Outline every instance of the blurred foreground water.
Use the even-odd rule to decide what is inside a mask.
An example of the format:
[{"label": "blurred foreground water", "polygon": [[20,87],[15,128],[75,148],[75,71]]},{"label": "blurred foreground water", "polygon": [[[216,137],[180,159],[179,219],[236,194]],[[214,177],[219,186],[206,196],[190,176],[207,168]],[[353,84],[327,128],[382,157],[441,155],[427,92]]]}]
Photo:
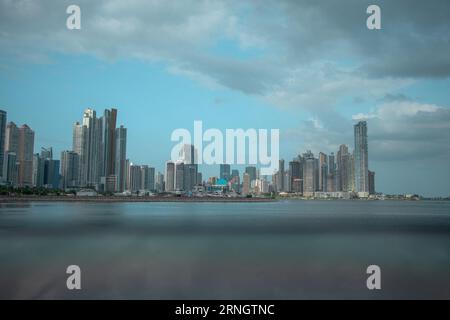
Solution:
[{"label": "blurred foreground water", "polygon": [[[375,299],[383,298],[406,299],[425,298],[450,299],[450,202],[426,201],[287,201],[264,203],[104,203],[0,203],[0,299],[71,299],[75,298],[138,299]],[[79,265],[82,272],[82,291],[69,291],[66,287],[66,267],[73,264]],[[370,291],[366,288],[366,267],[372,264],[380,265],[382,274],[382,290]]]}]

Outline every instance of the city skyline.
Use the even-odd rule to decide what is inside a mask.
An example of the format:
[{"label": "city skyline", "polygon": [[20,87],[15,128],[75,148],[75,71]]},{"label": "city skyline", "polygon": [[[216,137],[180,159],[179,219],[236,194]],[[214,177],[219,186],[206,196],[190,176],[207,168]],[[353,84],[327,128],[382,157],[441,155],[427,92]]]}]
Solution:
[{"label": "city skyline", "polygon": [[[118,1],[80,1],[83,20],[81,30],[67,30],[65,23],[67,2],[52,3],[38,0],[33,2],[0,1],[0,26],[4,33],[0,58],[0,108],[8,111],[9,119],[28,124],[36,131],[36,146],[52,146],[58,155],[72,143],[72,133],[66,125],[79,117],[80,111],[89,106],[99,110],[115,105],[121,110],[119,122],[127,124],[127,148],[136,163],[157,163],[157,171],[164,172],[164,164],[172,146],[167,141],[173,129],[190,127],[194,120],[202,120],[208,128],[280,128],[280,157],[288,162],[293,155],[311,149],[315,154],[337,152],[341,144],[353,145],[353,123],[363,119],[370,123],[370,169],[377,173],[377,189],[392,194],[403,192],[446,196],[450,187],[449,153],[450,127],[450,69],[447,62],[450,54],[447,38],[450,32],[447,15],[449,2],[437,0],[431,6],[419,1],[378,1],[383,13],[382,30],[367,30],[367,3],[350,0],[342,3],[326,1],[281,1],[259,4],[242,4],[236,1],[178,2],[171,7],[161,1],[138,1],[125,5]],[[220,170],[217,166],[209,173],[202,169],[206,177]],[[164,19],[170,11],[173,19]],[[434,48],[431,58],[428,48]],[[277,20],[271,19],[276,11]]]},{"label": "city skyline", "polygon": [[[95,109],[85,108],[81,122],[75,121],[73,125],[72,149],[62,150],[60,160],[53,159],[53,148],[41,147],[41,153],[34,153],[34,139],[35,133],[26,123],[19,128],[11,121],[7,122],[7,112],[1,110],[1,126],[5,127],[4,136],[4,146],[6,162],[2,168],[3,182],[15,186],[27,186],[69,189],[74,188],[93,188],[100,192],[136,192],[144,190],[159,192],[192,191],[205,183],[197,163],[197,149],[192,145],[184,145],[179,151],[178,160],[165,162],[164,175],[159,172],[157,178],[155,168],[145,164],[135,164],[126,154],[127,130],[122,124],[117,129],[118,108],[105,109],[102,116],[98,117]],[[308,196],[314,196],[318,192],[328,193],[337,196],[336,192],[352,192],[364,197],[375,193],[375,173],[369,170],[368,159],[367,121],[360,121],[354,125],[354,153],[349,153],[347,145],[340,145],[336,160],[333,152],[329,155],[319,152],[316,159],[310,149],[302,155],[295,156],[285,171],[285,159],[280,159],[278,169],[274,171],[270,181],[267,175],[261,175],[259,166],[246,164],[242,176],[242,186],[239,171],[234,167],[231,172],[231,164],[219,163],[219,173],[208,177],[206,185],[226,185],[232,190],[243,194],[280,192],[297,193]],[[350,197],[340,193],[338,197]]]}]

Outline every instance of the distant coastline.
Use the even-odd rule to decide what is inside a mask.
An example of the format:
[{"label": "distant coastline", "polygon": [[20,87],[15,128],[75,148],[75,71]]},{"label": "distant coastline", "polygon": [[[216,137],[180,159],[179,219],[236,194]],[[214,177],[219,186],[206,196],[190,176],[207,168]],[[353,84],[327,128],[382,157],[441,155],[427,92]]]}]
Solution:
[{"label": "distant coastline", "polygon": [[194,196],[190,197],[184,196],[144,196],[140,197],[134,196],[125,196],[121,197],[115,196],[74,196],[56,195],[52,196],[44,195],[18,195],[10,196],[2,195],[0,198],[0,203],[37,202],[80,202],[103,203],[122,203],[145,202],[203,202],[226,203],[224,202],[235,203],[249,203],[274,202],[290,200],[295,201],[328,201],[332,200],[351,201],[383,201],[387,200],[394,201],[414,201],[425,200],[450,201],[450,198],[420,198],[422,199],[400,198],[372,199],[362,199],[316,198],[290,197],[248,197],[234,197],[204,196],[200,197]]},{"label": "distant coastline", "polygon": [[236,197],[175,197],[160,196],[144,197],[136,197],[98,196],[93,197],[89,196],[82,196],[84,197],[76,196],[72,197],[66,196],[0,196],[0,203],[31,202],[100,202],[104,203],[141,202],[243,202],[247,203],[264,202],[273,202],[279,200],[272,198],[262,198],[254,197],[250,198]]}]

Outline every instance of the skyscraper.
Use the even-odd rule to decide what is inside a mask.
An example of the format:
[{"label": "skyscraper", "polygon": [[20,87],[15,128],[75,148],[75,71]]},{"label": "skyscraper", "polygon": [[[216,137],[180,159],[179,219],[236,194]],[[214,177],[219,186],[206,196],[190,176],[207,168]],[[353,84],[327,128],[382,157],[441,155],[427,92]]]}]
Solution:
[{"label": "skyscraper", "polygon": [[53,159],[53,149],[52,147],[46,148],[42,147],[41,150],[41,155],[40,153],[41,158],[46,159]]},{"label": "skyscraper", "polygon": [[125,161],[124,178],[125,190],[130,190],[130,166],[131,164],[130,159],[126,159]]},{"label": "skyscraper", "polygon": [[248,166],[247,168],[246,166],[245,173],[246,173],[249,175],[249,179],[250,179],[249,181],[250,185],[252,181],[256,180],[257,176],[256,169],[256,167],[252,166]]},{"label": "skyscraper", "polygon": [[60,176],[59,174],[60,170],[60,160],[49,159],[45,159],[44,162],[44,185],[46,188],[50,188],[55,189],[59,188]]},{"label": "skyscraper", "polygon": [[280,159],[279,162],[279,169],[278,171],[279,173],[277,182],[279,191],[288,191],[286,190],[285,189],[285,178],[284,163],[284,159]]},{"label": "skyscraper", "polygon": [[170,161],[166,162],[166,170],[165,175],[166,179],[165,184],[165,191],[170,192],[176,190],[174,189],[175,173],[175,166],[174,162]]},{"label": "skyscraper", "polygon": [[[193,144],[184,144],[181,149],[179,154],[179,158],[177,162],[179,165],[179,170],[183,170],[183,177],[178,178],[180,190],[191,191],[194,186],[198,184],[197,180],[198,166],[197,161],[198,157],[197,152]],[[177,178],[175,175],[175,184],[177,184]],[[183,167],[181,164],[179,163],[183,163]],[[184,181],[181,183],[181,179]]]},{"label": "skyscraper", "polygon": [[78,169],[78,183],[80,187],[85,187],[87,183],[87,161],[88,157],[87,155],[88,151],[87,134],[87,128],[82,123],[76,122],[73,127],[73,145],[72,150],[78,154],[78,162],[79,160]]},{"label": "skyscraper", "polygon": [[101,149],[102,141],[102,120],[96,117],[96,111],[88,107],[84,112],[83,117],[83,124],[86,128],[87,132],[86,136],[87,140],[87,156],[84,160],[83,166],[86,166],[87,176],[87,186],[97,187],[99,183],[102,169],[102,147]]},{"label": "skyscraper", "polygon": [[321,191],[326,191],[327,189],[327,178],[328,168],[327,161],[328,163],[327,155],[321,152],[319,153],[318,164],[318,175],[319,173],[318,182],[318,190]]},{"label": "skyscraper", "polygon": [[3,167],[5,152],[5,138],[6,128],[7,118],[7,114],[4,110],[0,110],[0,180],[2,180],[3,174]]},{"label": "skyscraper", "polygon": [[101,136],[102,144],[101,143],[102,150],[102,154],[101,159],[102,165],[101,172],[101,176],[106,177],[115,174],[115,168],[116,152],[115,154],[116,141],[115,137],[116,133],[117,109],[112,108],[111,110],[105,109],[103,117],[101,118],[102,124],[102,138]]},{"label": "skyscraper", "polygon": [[229,181],[231,178],[231,176],[230,172],[231,168],[229,164],[220,164],[220,179],[223,179]]},{"label": "skyscraper", "polygon": [[368,162],[368,154],[367,131],[367,125],[366,121],[361,121],[354,125],[354,137],[355,147],[354,152],[355,174],[355,187],[357,192],[369,193],[369,185]]},{"label": "skyscraper", "polygon": [[368,172],[369,180],[369,194],[374,194],[376,193],[375,188],[375,172],[369,170]]},{"label": "skyscraper", "polygon": [[186,190],[184,189],[185,183],[184,185],[185,171],[185,166],[183,161],[179,160],[175,163],[174,188],[174,190],[178,191],[182,190]]},{"label": "skyscraper", "polygon": [[301,171],[300,167],[301,163],[298,159],[294,159],[294,160],[289,162],[289,175],[291,180],[290,183],[290,192],[300,192],[300,185],[299,185],[301,177]]},{"label": "skyscraper", "polygon": [[250,174],[246,172],[246,173],[243,174],[243,181],[242,194],[245,195],[246,195],[250,193],[250,186],[251,180]]},{"label": "skyscraper", "polygon": [[130,191],[132,192],[136,192],[140,190],[141,190],[142,184],[142,175],[141,166],[137,165],[130,164]]},{"label": "skyscraper", "polygon": [[116,129],[115,136],[115,165],[114,167],[116,178],[117,187],[116,185],[116,191],[121,192],[125,191],[125,183],[126,169],[125,165],[126,161],[127,132],[127,129],[122,126]]},{"label": "skyscraper", "polygon": [[32,186],[33,168],[34,137],[35,137],[34,131],[27,125],[25,124],[19,128],[19,133],[18,154],[17,152],[19,166],[18,181],[18,186]]},{"label": "skyscraper", "polygon": [[3,178],[4,180],[8,185],[15,186],[17,185],[18,167],[17,156],[15,152],[11,152],[7,151],[5,153],[3,168]]},{"label": "skyscraper", "polygon": [[307,151],[303,156],[304,160],[303,177],[303,192],[305,196],[313,196],[316,190],[318,177],[317,172],[318,161],[314,157],[313,153],[311,151]]},{"label": "skyscraper", "polygon": [[155,190],[155,168],[151,167],[147,165],[143,165],[142,167],[141,165],[142,184],[141,189],[144,190],[151,191]]},{"label": "skyscraper", "polygon": [[18,181],[18,174],[19,166],[18,162],[19,142],[19,130],[14,122],[10,122],[6,125],[5,134],[5,139],[4,148],[5,156],[4,161],[3,172],[4,180],[9,184],[13,186],[17,185]]},{"label": "skyscraper", "polygon": [[158,192],[163,192],[165,190],[164,181],[164,174],[163,174],[160,172],[159,171],[156,175],[155,190]]},{"label": "skyscraper", "polygon": [[351,191],[351,156],[348,151],[348,147],[345,145],[341,145],[337,154],[337,169],[338,175],[337,173],[338,185],[338,191],[345,191],[343,192]]},{"label": "skyscraper", "polygon": [[36,153],[33,157],[33,172],[32,185],[36,187],[43,187],[44,183],[45,162],[45,161],[40,154]]},{"label": "skyscraper", "polygon": [[71,151],[63,151],[61,154],[61,183],[62,189],[70,188],[79,186],[78,180],[78,176],[79,170],[78,171],[79,160],[79,156],[77,152]]}]

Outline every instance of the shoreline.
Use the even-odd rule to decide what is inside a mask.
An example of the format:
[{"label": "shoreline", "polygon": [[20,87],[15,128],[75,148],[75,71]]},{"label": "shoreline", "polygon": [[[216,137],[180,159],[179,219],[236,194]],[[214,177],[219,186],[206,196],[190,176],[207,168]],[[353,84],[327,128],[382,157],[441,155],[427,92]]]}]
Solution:
[{"label": "shoreline", "polygon": [[75,197],[53,196],[13,196],[15,197],[2,196],[0,199],[0,203],[34,202],[88,202],[115,203],[148,202],[235,202],[253,203],[266,202],[275,202],[279,199],[265,198],[237,198],[215,197],[137,197],[88,197],[81,196]]}]

